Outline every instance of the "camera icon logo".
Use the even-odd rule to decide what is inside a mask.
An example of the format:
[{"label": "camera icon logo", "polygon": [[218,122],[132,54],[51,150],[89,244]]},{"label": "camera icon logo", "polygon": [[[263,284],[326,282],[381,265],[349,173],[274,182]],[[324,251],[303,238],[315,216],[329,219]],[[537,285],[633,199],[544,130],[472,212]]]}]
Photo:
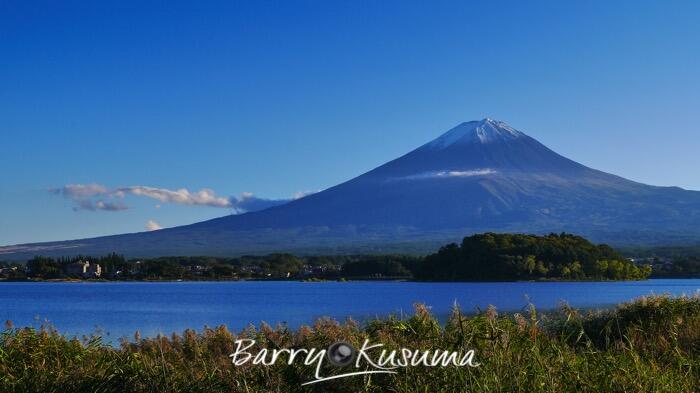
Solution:
[{"label": "camera icon logo", "polygon": [[329,362],[333,365],[337,367],[344,367],[350,364],[354,361],[356,355],[356,351],[354,347],[350,344],[346,342],[341,341],[333,344],[328,347],[326,355]]}]

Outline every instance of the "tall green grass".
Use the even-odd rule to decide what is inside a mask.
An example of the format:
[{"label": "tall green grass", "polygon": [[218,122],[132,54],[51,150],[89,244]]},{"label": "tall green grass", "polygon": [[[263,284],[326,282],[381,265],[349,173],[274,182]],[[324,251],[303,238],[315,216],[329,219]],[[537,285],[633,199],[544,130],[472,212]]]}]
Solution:
[{"label": "tall green grass", "polygon": [[[582,313],[565,305],[557,312],[540,315],[533,306],[521,314],[500,315],[493,307],[475,316],[465,316],[456,308],[447,322],[441,325],[426,307],[418,305],[413,315],[404,319],[393,317],[375,320],[361,326],[352,321],[341,323],[327,319],[318,320],[314,325],[291,331],[282,325],[275,328],[265,325],[233,333],[223,326],[158,338],[135,338],[115,347],[103,344],[99,337],[87,337],[82,340],[66,338],[50,328],[35,329],[7,327],[0,336],[0,392],[417,392],[692,392],[700,390],[700,299],[696,297],[651,296],[634,300],[605,311]],[[254,338],[258,348],[324,348],[342,339],[359,347],[366,338],[391,348],[475,350],[479,368],[435,367],[402,368],[397,375],[358,376],[301,387],[313,377],[314,367],[296,363],[289,365],[281,361],[270,367],[247,365],[234,368],[228,355],[234,351],[235,338]],[[329,366],[323,373],[339,372]]]}]

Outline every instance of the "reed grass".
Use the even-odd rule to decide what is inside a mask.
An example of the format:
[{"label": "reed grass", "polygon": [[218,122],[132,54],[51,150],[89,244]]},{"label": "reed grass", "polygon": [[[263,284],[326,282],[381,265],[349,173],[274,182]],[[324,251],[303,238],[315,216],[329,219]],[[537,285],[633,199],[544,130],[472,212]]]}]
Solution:
[{"label": "reed grass", "polygon": [[[195,331],[189,330],[168,337],[142,338],[137,335],[115,347],[105,344],[97,335],[80,339],[65,337],[52,328],[16,328],[9,324],[0,335],[0,392],[396,392],[692,392],[700,390],[700,301],[698,297],[649,296],[619,305],[612,309],[585,313],[562,304],[560,311],[540,315],[533,306],[520,313],[500,315],[493,307],[477,315],[465,316],[456,307],[446,323],[440,324],[425,306],[417,305],[413,315],[402,319],[395,316],[374,320],[362,325],[350,320],[341,323],[321,318],[312,325],[291,330],[284,326],[251,327],[235,333],[222,326]],[[398,374],[351,377],[307,386],[300,385],[313,377],[313,365],[279,363],[268,367],[247,365],[234,367],[228,355],[234,351],[234,340],[238,338],[257,339],[257,348],[324,348],[340,339],[359,347],[365,339],[393,348],[475,350],[480,367],[411,367],[399,369]]]}]

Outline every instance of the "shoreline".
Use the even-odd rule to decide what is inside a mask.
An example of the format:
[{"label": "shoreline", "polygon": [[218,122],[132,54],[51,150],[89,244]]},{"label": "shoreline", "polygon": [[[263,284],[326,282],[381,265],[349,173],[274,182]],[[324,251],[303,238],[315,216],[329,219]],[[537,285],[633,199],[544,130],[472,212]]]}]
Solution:
[{"label": "shoreline", "polygon": [[191,282],[288,282],[315,283],[334,282],[338,283],[351,282],[399,282],[422,283],[537,283],[600,283],[623,282],[641,282],[653,280],[685,280],[700,279],[700,277],[651,277],[641,280],[637,279],[621,280],[567,280],[551,279],[529,280],[489,280],[467,281],[445,281],[443,280],[437,281],[414,280],[407,278],[351,278],[329,279],[213,279],[209,278],[205,279],[127,279],[120,280],[108,279],[73,279],[69,278],[47,279],[0,279],[0,283],[7,282],[34,283],[132,283],[154,283]]}]

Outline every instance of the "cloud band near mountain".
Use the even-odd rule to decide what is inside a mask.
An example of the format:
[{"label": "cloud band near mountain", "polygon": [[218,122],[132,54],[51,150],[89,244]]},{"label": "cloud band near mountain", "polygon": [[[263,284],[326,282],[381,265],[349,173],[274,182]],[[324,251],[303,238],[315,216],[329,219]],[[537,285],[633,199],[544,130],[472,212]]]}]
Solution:
[{"label": "cloud band near mountain", "polygon": [[203,206],[231,209],[236,214],[261,210],[271,207],[281,205],[310,194],[310,192],[297,192],[291,198],[283,199],[272,199],[260,198],[249,192],[243,193],[239,196],[226,197],[217,195],[212,189],[203,189],[191,192],[185,188],[174,190],[145,186],[132,186],[110,189],[102,184],[68,184],[58,188],[49,189],[50,193],[68,198],[76,202],[72,210],[100,211],[121,211],[129,208],[122,200],[128,195],[146,197],[156,200],[161,203],[167,203],[184,205]]}]

